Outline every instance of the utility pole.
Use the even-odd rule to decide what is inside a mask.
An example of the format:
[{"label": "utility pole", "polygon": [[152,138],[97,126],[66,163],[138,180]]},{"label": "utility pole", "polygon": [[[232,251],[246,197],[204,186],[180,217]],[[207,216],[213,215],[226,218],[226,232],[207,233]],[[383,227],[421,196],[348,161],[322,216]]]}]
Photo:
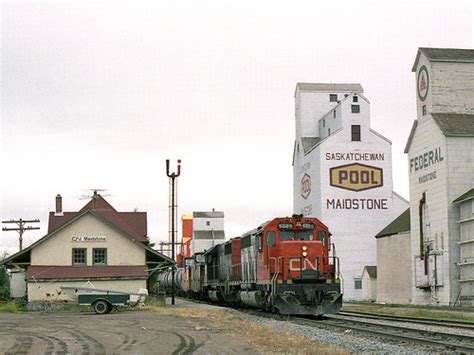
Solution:
[{"label": "utility pole", "polygon": [[177,207],[177,201],[175,201],[175,179],[180,176],[181,168],[181,161],[182,160],[178,159],[177,164],[177,173],[174,172],[170,173],[169,165],[169,158],[166,161],[166,174],[170,179],[172,188],[171,195],[171,203],[170,207],[171,219],[171,248],[173,264],[172,267],[172,283],[171,287],[172,295],[172,305],[176,304],[175,303],[175,270],[176,266],[175,255],[175,210]]},{"label": "utility pole", "polygon": [[25,226],[26,223],[39,223],[40,221],[39,219],[29,220],[24,220],[20,218],[21,219],[17,220],[2,221],[2,223],[7,224],[17,224],[18,228],[10,228],[4,227],[3,226],[2,231],[18,231],[19,235],[19,243],[20,251],[22,251],[23,237],[22,237],[24,232],[28,230],[36,230],[40,229],[39,227]]}]

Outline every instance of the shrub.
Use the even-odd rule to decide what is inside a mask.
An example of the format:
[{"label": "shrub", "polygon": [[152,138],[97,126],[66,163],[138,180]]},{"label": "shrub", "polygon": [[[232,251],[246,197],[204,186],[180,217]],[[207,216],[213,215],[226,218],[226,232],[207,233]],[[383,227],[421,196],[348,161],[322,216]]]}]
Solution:
[{"label": "shrub", "polygon": [[13,300],[4,302],[0,301],[0,313],[5,313],[3,312],[11,313],[25,312],[25,307],[19,302]]},{"label": "shrub", "polygon": [[[6,269],[4,266],[0,266],[0,300],[5,300],[10,299],[10,279]],[[0,261],[6,258],[8,256],[5,254],[1,256],[0,257]]]}]

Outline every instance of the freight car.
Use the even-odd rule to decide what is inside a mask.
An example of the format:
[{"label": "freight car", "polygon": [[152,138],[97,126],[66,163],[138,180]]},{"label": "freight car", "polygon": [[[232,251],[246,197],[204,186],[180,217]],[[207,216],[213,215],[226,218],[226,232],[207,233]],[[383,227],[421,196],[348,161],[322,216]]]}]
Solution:
[{"label": "freight car", "polygon": [[[193,297],[231,305],[246,305],[286,314],[306,314],[317,315],[337,313],[342,305],[342,297],[339,270],[339,261],[335,254],[334,246],[331,242],[329,229],[317,218],[308,218],[301,215],[294,215],[290,217],[276,218],[241,236],[216,245],[202,253],[198,253],[189,258],[185,258],[182,267],[177,269],[175,281],[176,288],[183,294]],[[159,275],[160,288],[168,289],[171,285],[170,270]]]}]

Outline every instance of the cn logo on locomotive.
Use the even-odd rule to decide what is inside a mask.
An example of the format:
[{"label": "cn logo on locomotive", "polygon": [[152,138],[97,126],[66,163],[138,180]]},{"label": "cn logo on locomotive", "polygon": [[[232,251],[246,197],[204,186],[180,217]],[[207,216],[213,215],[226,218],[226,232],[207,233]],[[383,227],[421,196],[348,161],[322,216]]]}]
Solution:
[{"label": "cn logo on locomotive", "polygon": [[298,258],[294,258],[289,260],[289,270],[292,271],[299,271],[312,270],[317,271],[317,262],[318,261],[314,260],[314,264],[308,259],[304,259],[303,264],[304,265],[300,265],[300,259]]},{"label": "cn logo on locomotive", "polygon": [[361,191],[376,188],[383,186],[383,169],[367,165],[356,163],[330,168],[330,186],[336,187],[353,191]]}]

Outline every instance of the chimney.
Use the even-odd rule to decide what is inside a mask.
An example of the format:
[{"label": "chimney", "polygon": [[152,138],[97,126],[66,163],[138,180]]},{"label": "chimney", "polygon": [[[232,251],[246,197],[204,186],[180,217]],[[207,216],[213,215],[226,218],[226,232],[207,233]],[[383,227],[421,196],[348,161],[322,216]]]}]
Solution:
[{"label": "chimney", "polygon": [[63,216],[62,205],[62,198],[60,194],[57,194],[56,199],[56,209],[54,215],[57,216]]}]

